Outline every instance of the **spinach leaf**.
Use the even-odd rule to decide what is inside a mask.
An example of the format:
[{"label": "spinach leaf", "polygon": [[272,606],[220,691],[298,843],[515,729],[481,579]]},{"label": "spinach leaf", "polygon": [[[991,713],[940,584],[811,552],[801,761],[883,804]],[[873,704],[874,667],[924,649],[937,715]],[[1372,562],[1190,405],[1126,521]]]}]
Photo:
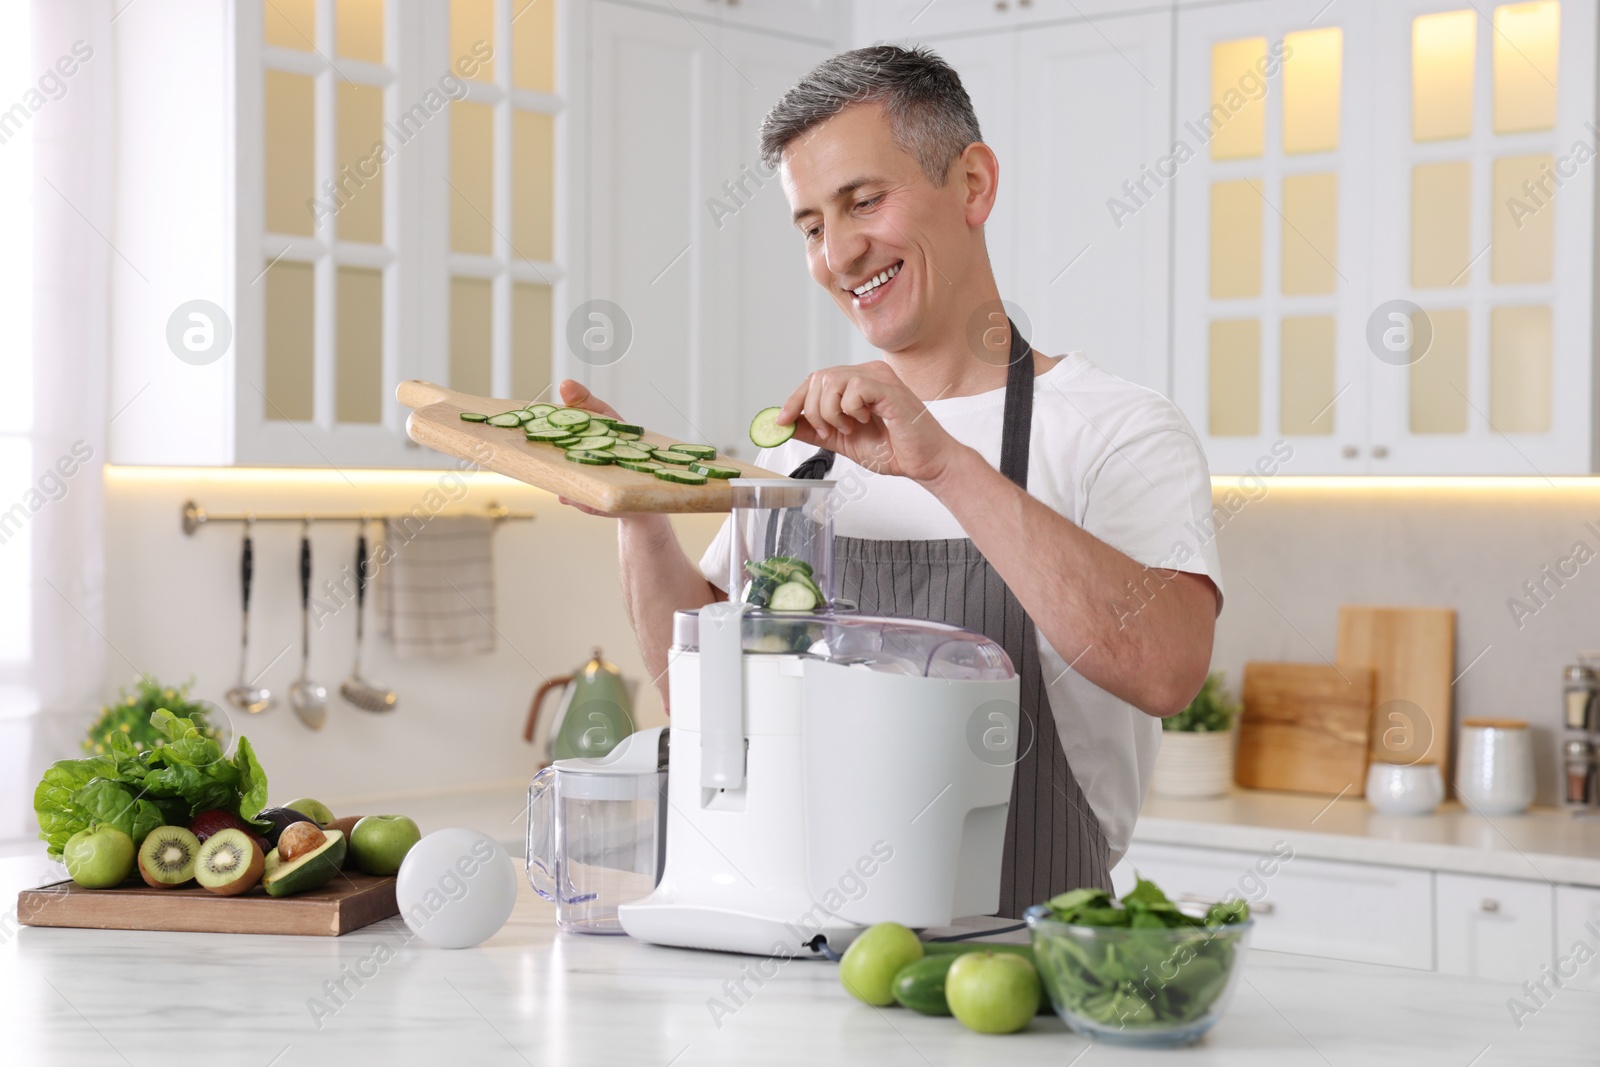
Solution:
[{"label": "spinach leaf", "polygon": [[214,807],[237,812],[248,820],[267,803],[267,778],[246,738],[240,737],[235,755],[230,761],[216,742],[196,728],[193,722],[160,708],[151,717],[151,725],[160,736],[156,746],[140,750],[118,732],[104,742],[104,753],[83,759],[58,761],[46,769],[34,793],[34,808],[50,857],[59,859],[69,837],[97,822],[114,826],[128,833],[137,846],[150,831],[163,824],[182,825],[197,811]]}]

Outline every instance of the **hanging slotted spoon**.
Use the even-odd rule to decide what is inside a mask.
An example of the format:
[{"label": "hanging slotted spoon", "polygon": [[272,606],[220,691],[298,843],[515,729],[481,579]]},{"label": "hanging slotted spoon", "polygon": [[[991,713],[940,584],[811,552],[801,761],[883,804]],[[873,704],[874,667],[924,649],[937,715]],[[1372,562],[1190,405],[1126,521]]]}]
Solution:
[{"label": "hanging slotted spoon", "polygon": [[246,674],[248,661],[250,597],[253,573],[253,543],[250,535],[253,519],[246,517],[240,565],[242,600],[241,652],[238,684],[226,691],[225,698],[234,707],[252,714],[260,713],[271,707],[273,700],[270,690],[264,687],[249,685]]},{"label": "hanging slotted spoon", "polygon": [[366,681],[361,675],[361,658],[364,628],[363,622],[365,589],[368,579],[367,569],[369,561],[364,526],[358,536],[356,559],[356,584],[357,606],[355,659],[350,676],[340,684],[340,692],[346,701],[359,708],[371,712],[386,712],[394,710],[397,702],[397,693]]},{"label": "hanging slotted spoon", "polygon": [[320,730],[326,722],[327,691],[325,687],[308,679],[309,651],[309,598],[312,571],[309,521],[303,526],[300,554],[300,588],[302,608],[302,655],[299,675],[290,688],[290,705],[304,725],[314,730]]}]

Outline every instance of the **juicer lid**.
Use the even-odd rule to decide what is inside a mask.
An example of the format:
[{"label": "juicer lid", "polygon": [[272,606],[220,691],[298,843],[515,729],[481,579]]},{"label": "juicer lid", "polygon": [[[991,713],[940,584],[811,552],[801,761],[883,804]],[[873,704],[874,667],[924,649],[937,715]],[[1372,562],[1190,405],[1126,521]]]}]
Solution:
[{"label": "juicer lid", "polygon": [[[1009,679],[1016,674],[1004,648],[980,633],[942,622],[839,611],[788,612],[746,608],[741,615],[741,643],[743,654],[804,656],[882,672],[932,678],[949,681]],[[675,611],[673,652],[698,652],[700,609]]]},{"label": "juicer lid", "polygon": [[606,755],[594,758],[574,757],[555,760],[552,765],[559,773],[596,777],[632,777],[653,773],[666,767],[667,727],[655,727],[637,731],[625,737]]}]

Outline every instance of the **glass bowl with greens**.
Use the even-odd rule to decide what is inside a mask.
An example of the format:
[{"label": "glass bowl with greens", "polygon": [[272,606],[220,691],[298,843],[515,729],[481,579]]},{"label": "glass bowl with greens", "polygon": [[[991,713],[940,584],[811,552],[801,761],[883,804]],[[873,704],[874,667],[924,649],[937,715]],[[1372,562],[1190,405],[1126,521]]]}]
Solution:
[{"label": "glass bowl with greens", "polygon": [[1254,924],[1244,900],[1227,901],[1201,909],[1174,904],[1152,883],[1143,879],[1119,902],[1099,889],[1078,889],[1026,910],[1038,972],[1055,1010],[1071,1029],[1094,1040],[1126,1046],[1175,1047],[1191,1044],[1214,1025],[1224,1012],[1240,973],[1239,964]]}]

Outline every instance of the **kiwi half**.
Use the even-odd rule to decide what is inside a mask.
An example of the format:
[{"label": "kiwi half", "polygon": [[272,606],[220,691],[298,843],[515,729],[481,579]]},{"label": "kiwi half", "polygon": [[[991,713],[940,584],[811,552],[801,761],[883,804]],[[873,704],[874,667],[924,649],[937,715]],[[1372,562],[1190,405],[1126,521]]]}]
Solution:
[{"label": "kiwi half", "polygon": [[202,846],[196,835],[183,827],[173,826],[161,826],[150,832],[139,849],[137,863],[139,873],[147,885],[156,888],[174,888],[194,879],[196,860]]},{"label": "kiwi half", "polygon": [[237,895],[248,891],[259,882],[264,870],[265,856],[250,835],[238,830],[226,829],[213,834],[201,847],[195,863],[195,879],[205,888],[220,895]]}]

